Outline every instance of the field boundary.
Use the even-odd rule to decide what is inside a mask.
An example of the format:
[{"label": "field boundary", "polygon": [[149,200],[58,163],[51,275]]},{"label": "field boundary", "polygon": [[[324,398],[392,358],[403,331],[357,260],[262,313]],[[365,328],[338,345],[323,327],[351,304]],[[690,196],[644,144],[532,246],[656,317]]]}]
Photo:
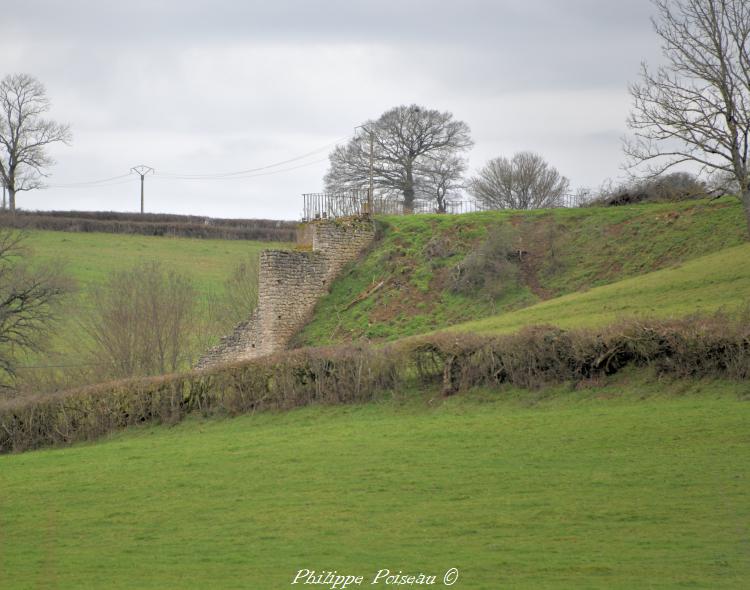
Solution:
[{"label": "field boundary", "polygon": [[0,404],[0,453],[17,452],[99,438],[129,426],[150,423],[175,424],[191,413],[206,415],[233,415],[271,410],[286,410],[316,403],[331,404],[364,403],[413,386],[440,385],[445,396],[474,387],[496,387],[507,384],[533,389],[549,384],[596,382],[630,367],[648,367],[658,376],[750,380],[750,324],[747,312],[740,318],[721,314],[668,321],[627,321],[602,330],[565,331],[551,326],[529,327],[514,335],[499,337],[481,337],[474,335],[437,334],[383,347],[347,346],[293,350],[211,370],[120,381],[67,392],[18,398]]},{"label": "field boundary", "polygon": [[165,214],[144,214],[108,212],[43,211],[18,211],[14,214],[0,211],[0,227],[88,233],[93,232],[155,236],[182,237],[204,239],[245,240],[284,242],[292,242],[296,241],[297,222],[291,221],[256,219],[231,219]]}]

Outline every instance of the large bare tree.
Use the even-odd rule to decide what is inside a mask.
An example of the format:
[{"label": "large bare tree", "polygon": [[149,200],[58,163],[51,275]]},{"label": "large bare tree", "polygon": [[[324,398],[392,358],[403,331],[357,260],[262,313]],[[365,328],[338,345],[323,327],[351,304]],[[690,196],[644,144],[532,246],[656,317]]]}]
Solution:
[{"label": "large bare tree", "polygon": [[500,157],[490,160],[469,183],[469,190],[485,209],[535,209],[560,206],[569,188],[569,181],[539,155],[531,152],[519,152],[510,159]]},{"label": "large bare tree", "polygon": [[356,136],[347,145],[338,147],[329,155],[330,167],[325,178],[326,190],[333,192],[367,189],[370,172],[370,147],[372,139],[373,153],[373,184],[381,193],[402,198],[405,210],[413,209],[415,199],[420,189],[419,184],[429,182],[430,177],[424,171],[434,169],[434,163],[462,153],[473,145],[468,124],[454,119],[451,113],[428,109],[416,105],[401,106],[390,109],[374,121],[368,121],[362,126],[365,132]]},{"label": "large bare tree", "polygon": [[4,77],[0,82],[0,183],[7,187],[10,211],[15,211],[17,193],[43,187],[44,170],[54,163],[47,153],[47,147],[51,144],[59,142],[68,143],[71,138],[70,127],[42,118],[51,106],[44,87],[37,79],[25,74],[14,74]]},{"label": "large bare tree", "polygon": [[633,166],[643,164],[650,175],[657,175],[676,165],[689,162],[698,164],[703,172],[731,175],[743,204],[750,232],[750,171],[748,167],[750,142],[750,3],[746,0],[652,0],[657,11],[652,23],[661,41],[665,64],[653,70],[643,63],[639,82],[629,87],[635,103],[628,122],[636,137],[626,141],[625,148]]}]

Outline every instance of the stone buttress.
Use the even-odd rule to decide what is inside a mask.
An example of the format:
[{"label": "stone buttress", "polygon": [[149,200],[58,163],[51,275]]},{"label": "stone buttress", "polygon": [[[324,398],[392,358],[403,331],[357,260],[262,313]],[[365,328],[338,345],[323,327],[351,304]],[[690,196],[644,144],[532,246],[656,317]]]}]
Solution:
[{"label": "stone buttress", "polygon": [[333,220],[319,220],[303,225],[299,233],[302,245],[311,246],[311,250],[265,250],[260,254],[258,285],[258,305],[249,318],[235,327],[232,333],[222,339],[219,344],[203,355],[196,364],[196,369],[204,369],[219,365],[246,360],[284,350],[293,337],[309,320],[317,301],[328,292],[331,283],[346,264],[355,260],[374,241],[375,231],[372,220],[360,218],[348,218]]}]

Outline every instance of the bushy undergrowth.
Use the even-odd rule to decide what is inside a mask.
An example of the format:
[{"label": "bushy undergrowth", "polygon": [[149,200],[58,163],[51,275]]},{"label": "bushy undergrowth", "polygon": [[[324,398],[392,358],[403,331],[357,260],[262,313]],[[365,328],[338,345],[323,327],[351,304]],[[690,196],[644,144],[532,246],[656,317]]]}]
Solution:
[{"label": "bushy undergrowth", "polygon": [[354,346],[301,349],[211,371],[170,375],[157,378],[121,381],[69,392],[15,399],[0,404],[0,452],[14,452],[96,438],[131,425],[146,423],[175,423],[192,412],[208,415],[230,415],[267,410],[284,410],[316,403],[335,404],[364,402],[384,397],[401,388],[440,383],[446,396],[474,386],[490,387],[505,384],[534,388],[553,383],[585,381],[612,375],[627,366],[651,367],[659,376],[750,379],[750,315],[739,318],[722,315],[671,321],[628,321],[603,330],[565,331],[551,326],[533,326],[513,335],[494,337],[442,334],[403,341],[384,347]]},{"label": "bushy undergrowth", "polygon": [[518,233],[511,224],[503,224],[490,229],[486,239],[477,249],[471,252],[462,260],[457,263],[452,269],[450,286],[453,292],[465,295],[475,295],[480,292],[491,299],[500,298],[507,290],[516,286],[519,278],[519,259],[520,253]]},{"label": "bushy undergrowth", "polygon": [[640,203],[654,203],[675,202],[705,198],[711,191],[706,184],[694,175],[686,172],[674,172],[656,178],[634,179],[616,186],[610,183],[601,187],[597,196],[588,200],[587,206],[616,206]]}]

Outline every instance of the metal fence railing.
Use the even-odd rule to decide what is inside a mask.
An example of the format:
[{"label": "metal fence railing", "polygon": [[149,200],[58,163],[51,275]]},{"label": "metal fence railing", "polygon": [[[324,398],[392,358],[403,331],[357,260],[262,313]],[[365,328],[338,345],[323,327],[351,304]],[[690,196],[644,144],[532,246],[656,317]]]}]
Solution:
[{"label": "metal fence railing", "polygon": [[[320,219],[356,216],[360,216],[368,213],[368,190],[340,193],[309,193],[303,194],[303,206],[302,221],[309,221]],[[406,209],[402,200],[376,195],[373,199],[371,213],[375,215],[395,215],[436,213],[455,214],[461,214],[489,210],[494,208],[485,206],[480,202],[473,199],[446,201],[444,211],[440,211],[435,201],[417,200],[411,209]],[[585,199],[575,193],[563,197],[556,207],[569,208],[579,207],[584,204]]]},{"label": "metal fence railing", "polygon": [[303,194],[303,220],[307,221],[311,220],[362,215],[366,213],[368,191],[352,191],[344,193],[313,193]]}]

